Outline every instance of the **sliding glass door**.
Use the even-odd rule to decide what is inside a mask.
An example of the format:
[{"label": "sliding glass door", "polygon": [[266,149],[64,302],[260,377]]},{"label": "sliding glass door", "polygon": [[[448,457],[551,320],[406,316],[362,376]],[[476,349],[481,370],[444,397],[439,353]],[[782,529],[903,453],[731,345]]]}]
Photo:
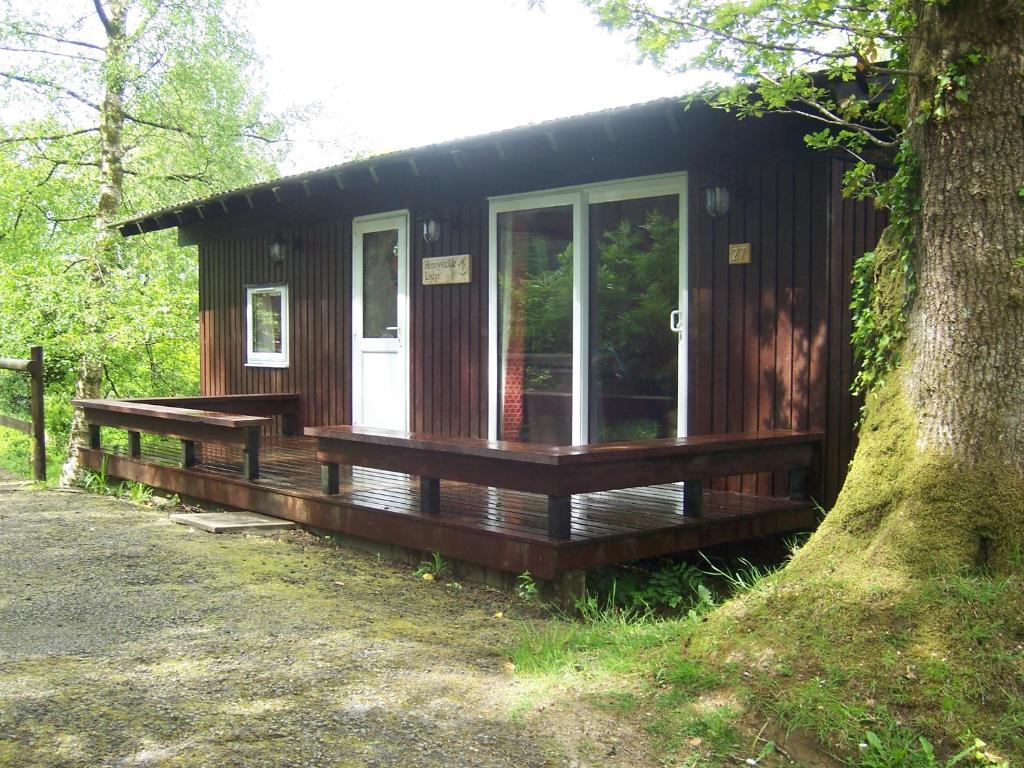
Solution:
[{"label": "sliding glass door", "polygon": [[679,198],[678,194],[589,204],[589,321],[588,442],[603,442],[676,436],[679,371],[678,335],[670,329],[671,314],[681,306],[679,294]]},{"label": "sliding glass door", "polygon": [[498,382],[501,406],[498,415],[498,435],[500,439],[567,445],[572,440],[573,280],[573,206],[555,206],[502,213],[497,216]]},{"label": "sliding glass door", "polygon": [[490,371],[490,438],[557,444],[651,439],[685,434],[686,328],[686,176],[665,176],[491,200]]}]

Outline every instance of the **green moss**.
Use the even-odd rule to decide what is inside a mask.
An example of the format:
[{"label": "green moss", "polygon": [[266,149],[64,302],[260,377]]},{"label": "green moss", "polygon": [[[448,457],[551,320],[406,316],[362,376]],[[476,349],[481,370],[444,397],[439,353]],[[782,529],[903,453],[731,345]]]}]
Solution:
[{"label": "green moss", "polygon": [[1020,552],[1024,550],[1024,480],[999,458],[970,467],[950,458],[917,449],[915,420],[906,402],[901,379],[896,376],[868,398],[857,454],[837,504],[791,565],[796,574],[841,571],[848,575],[847,588],[879,583],[898,588],[901,583],[933,574],[949,574],[980,568],[1006,574],[1020,568]]}]

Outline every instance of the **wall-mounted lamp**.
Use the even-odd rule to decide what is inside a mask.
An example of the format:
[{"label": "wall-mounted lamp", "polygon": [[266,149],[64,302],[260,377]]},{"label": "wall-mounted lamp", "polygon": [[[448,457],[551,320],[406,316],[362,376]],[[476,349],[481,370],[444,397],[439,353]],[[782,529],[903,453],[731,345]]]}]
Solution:
[{"label": "wall-mounted lamp", "polygon": [[440,240],[441,234],[441,223],[437,217],[433,216],[429,216],[422,221],[422,234],[424,242],[431,245],[436,243]]},{"label": "wall-mounted lamp", "polygon": [[287,222],[280,222],[275,227],[273,232],[267,239],[266,243],[268,257],[273,264],[282,264],[288,254],[288,250],[295,245],[292,228]]},{"label": "wall-mounted lamp", "polygon": [[711,218],[718,218],[728,213],[730,208],[730,196],[729,189],[724,186],[712,186],[704,188],[705,205],[705,209]]}]

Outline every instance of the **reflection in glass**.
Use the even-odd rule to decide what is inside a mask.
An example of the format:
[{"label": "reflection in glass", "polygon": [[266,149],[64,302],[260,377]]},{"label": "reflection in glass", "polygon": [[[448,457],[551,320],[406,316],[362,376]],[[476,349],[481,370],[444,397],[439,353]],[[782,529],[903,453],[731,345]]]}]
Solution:
[{"label": "reflection in glass", "polygon": [[678,307],[679,263],[678,195],[655,197],[589,205],[590,233],[590,315],[589,418],[590,442],[637,440],[675,436],[677,419],[678,336],[669,330],[669,314]]},{"label": "reflection in glass", "polygon": [[571,205],[502,213],[497,218],[498,262],[498,378],[500,390],[499,439],[555,444],[571,444],[572,384],[572,360],[573,218]]},{"label": "reflection in glass", "polygon": [[267,291],[265,292],[253,292],[251,297],[252,317],[253,353],[281,353],[283,349],[282,328],[282,293],[278,291]]},{"label": "reflection in glass", "polygon": [[363,315],[363,338],[397,338],[398,238],[398,229],[363,234],[363,291],[362,295]]}]

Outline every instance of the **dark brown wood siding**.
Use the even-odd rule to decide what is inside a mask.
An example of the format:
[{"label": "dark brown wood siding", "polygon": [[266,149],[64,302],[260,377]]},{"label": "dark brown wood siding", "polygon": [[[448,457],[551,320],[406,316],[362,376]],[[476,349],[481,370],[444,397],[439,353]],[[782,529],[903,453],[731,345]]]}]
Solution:
[{"label": "dark brown wood siding", "polygon": [[[426,245],[415,226],[411,240],[411,425],[413,430],[456,436],[487,437],[487,304],[488,282],[487,234],[488,206],[485,200],[478,200],[447,204],[430,209],[443,221],[441,241],[433,245]],[[467,285],[422,286],[422,259],[426,257],[468,253],[472,258],[472,281]],[[420,212],[413,211],[414,221]]]},{"label": "dark brown wood siding", "polygon": [[[854,446],[853,424],[859,407],[848,391],[854,367],[850,350],[850,272],[854,259],[876,242],[885,218],[868,203],[843,200],[840,190],[845,164],[818,154],[790,154],[702,167],[690,173],[690,432],[696,434],[782,428],[822,428],[827,433],[820,487],[826,506],[835,498]],[[410,374],[411,426],[413,430],[463,436],[487,435],[487,201],[478,188],[474,193],[450,187],[435,199],[403,200],[400,191],[363,198],[355,209],[334,212],[333,219],[294,224],[298,245],[282,266],[272,265],[265,255],[266,231],[227,236],[200,244],[202,387],[204,395],[296,391],[302,395],[302,416],[306,426],[351,422],[350,284],[352,216],[408,206],[413,224],[410,253]],[[289,369],[245,367],[244,285],[288,282],[291,308]],[[471,254],[473,281],[466,285],[422,286],[420,265],[424,256]],[[731,478],[717,483],[720,488],[762,494],[786,492],[786,478],[780,474]],[[703,210],[703,187],[725,180],[733,191],[730,214],[713,220]],[[432,246],[423,243],[417,223],[427,211],[443,219],[442,241]],[[751,265],[729,266],[728,244],[745,242],[752,245]]]},{"label": "dark brown wood siding", "polygon": [[[346,396],[350,374],[350,312],[349,267],[351,244],[350,222],[326,222],[295,227],[297,245],[282,265],[273,265],[266,256],[265,233],[235,237],[202,244],[200,251],[200,305],[201,393],[210,395],[273,392],[298,392],[301,396],[301,417],[306,426],[350,421],[350,398]],[[245,366],[245,286],[266,283],[286,283],[289,288],[290,317],[289,340],[290,366],[284,369]]]},{"label": "dark brown wood siding", "polygon": [[[690,433],[703,434],[783,428],[825,430],[825,447],[819,487],[824,505],[831,504],[841,485],[854,447],[854,425],[859,405],[849,392],[854,370],[851,348],[850,277],[853,261],[876,243],[885,219],[870,203],[844,200],[840,191],[846,164],[820,155],[770,160],[693,176],[691,182]],[[737,477],[716,481],[716,487],[749,493],[786,493],[787,478],[780,474]],[[714,220],[703,211],[702,188],[726,177],[734,191],[730,214]],[[728,265],[729,243],[751,243],[752,264]]]}]

